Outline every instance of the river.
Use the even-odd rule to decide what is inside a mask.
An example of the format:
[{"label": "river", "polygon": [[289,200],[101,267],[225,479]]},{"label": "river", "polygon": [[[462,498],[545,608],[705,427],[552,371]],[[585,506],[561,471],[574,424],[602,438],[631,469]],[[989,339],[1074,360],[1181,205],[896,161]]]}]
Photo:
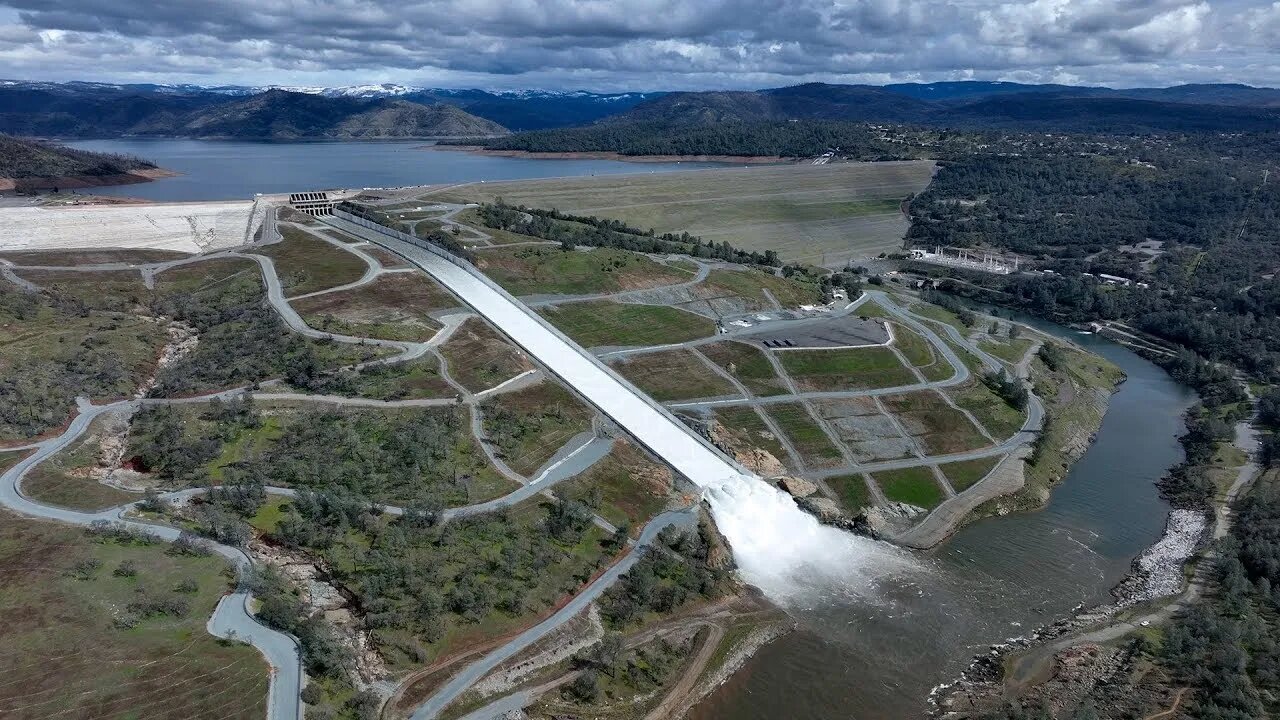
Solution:
[{"label": "river", "polygon": [[854,598],[816,599],[809,608],[791,610],[801,629],[764,649],[689,716],[695,720],[774,720],[781,718],[860,720],[915,717],[924,713],[929,689],[963,671],[973,654],[985,651],[988,645],[1024,633],[1070,611],[1075,605],[1109,601],[1109,590],[1125,575],[1133,558],[1161,536],[1169,507],[1159,498],[1155,482],[1183,456],[1176,439],[1182,430],[1182,413],[1194,401],[1193,393],[1171,380],[1163,370],[1113,342],[1019,315],[1017,319],[1060,337],[1066,337],[1116,363],[1129,376],[1113,397],[1096,440],[1055,489],[1049,503],[1041,511],[976,521],[926,557],[930,567],[924,578],[883,584],[881,597],[871,602]]},{"label": "river", "polygon": [[180,175],[147,183],[87,189],[81,192],[170,202],[245,199],[257,193],[269,194],[315,189],[382,187],[607,174],[643,173],[725,166],[719,163],[676,162],[639,164],[613,160],[513,158],[420,149],[432,143],[420,141],[286,143],[165,139],[115,139],[73,142],[68,145],[81,149],[138,156]]}]

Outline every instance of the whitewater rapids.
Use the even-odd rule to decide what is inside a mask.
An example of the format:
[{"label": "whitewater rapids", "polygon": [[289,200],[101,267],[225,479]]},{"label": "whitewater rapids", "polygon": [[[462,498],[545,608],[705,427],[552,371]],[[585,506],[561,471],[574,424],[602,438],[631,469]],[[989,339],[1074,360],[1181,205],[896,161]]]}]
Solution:
[{"label": "whitewater rapids", "polygon": [[737,475],[714,484],[704,486],[703,496],[709,505],[718,528],[731,545],[742,579],[760,589],[773,601],[788,607],[846,601],[852,599],[876,600],[882,582],[908,579],[925,571],[925,566],[902,549],[820,523],[814,516],[798,507],[792,496],[751,475]]}]

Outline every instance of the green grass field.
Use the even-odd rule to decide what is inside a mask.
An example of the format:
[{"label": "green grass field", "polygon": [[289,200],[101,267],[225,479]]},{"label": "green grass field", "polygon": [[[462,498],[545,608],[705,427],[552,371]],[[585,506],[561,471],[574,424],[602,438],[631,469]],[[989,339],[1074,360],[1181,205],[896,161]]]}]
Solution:
[{"label": "green grass field", "polygon": [[760,166],[673,173],[656,173],[472,184],[432,194],[431,198],[456,201],[490,201],[500,196],[510,203],[618,219],[641,229],[692,233],[714,242],[727,241],[745,250],[777,250],[784,260],[833,265],[899,248],[907,225],[897,207],[910,193],[922,191],[931,178],[933,162]]},{"label": "green grass field", "polygon": [[790,456],[781,442],[770,430],[756,410],[747,406],[735,407],[717,407],[713,411],[713,418],[723,426],[738,441],[746,445],[767,451],[780,461],[788,466],[792,464]]},{"label": "green grass field", "polygon": [[284,239],[279,243],[261,248],[254,251],[272,258],[287,298],[302,295],[357,281],[366,272],[367,264],[358,256],[317,238],[305,231],[283,224],[278,227]]},{"label": "green grass field", "polygon": [[583,347],[618,346],[654,346],[682,342],[709,336],[715,333],[715,324],[706,318],[672,307],[615,303],[610,301],[587,301],[570,303],[538,309],[540,313],[554,325]]},{"label": "green grass field", "polygon": [[631,443],[618,440],[607,456],[584,472],[559,486],[559,491],[567,497],[582,501],[615,526],[629,525],[637,531],[666,505],[672,488],[671,471],[663,465],[653,461]]},{"label": "green grass field", "polygon": [[830,477],[825,480],[837,496],[837,500],[848,513],[855,514],[864,508],[873,505],[872,495],[862,474],[852,474]]},{"label": "green grass field", "polygon": [[951,378],[956,372],[944,356],[921,334],[901,323],[895,322],[893,326],[896,346],[906,359],[930,381],[939,381]]},{"label": "green grass field", "polygon": [[715,297],[734,295],[744,299],[748,310],[770,310],[776,308],[767,295],[772,295],[783,308],[793,308],[807,304],[819,304],[823,297],[817,284],[781,277],[753,268],[744,268],[739,270],[717,269],[710,272],[699,288],[699,295]]},{"label": "green grass field", "polygon": [[[48,718],[151,718],[181,720],[202,716],[249,720],[262,718],[266,712],[268,668],[258,652],[246,644],[221,642],[206,633],[205,624],[220,596],[231,588],[228,565],[219,557],[193,557],[167,554],[165,545],[132,545],[94,541],[82,530],[5,514],[0,517],[0,609],[5,618],[0,663],[6,674],[0,685],[0,717],[12,720],[42,720]],[[167,613],[155,613],[145,608],[159,599],[171,603]]]},{"label": "green grass field", "polygon": [[533,367],[524,354],[484,321],[478,318],[470,318],[459,328],[441,348],[441,353],[448,362],[451,376],[470,391],[478,392],[503,382]]},{"label": "green grass field", "polygon": [[96,465],[99,437],[108,420],[100,417],[93,422],[88,432],[69,447],[34,467],[22,481],[21,488],[28,497],[42,503],[84,511],[96,511],[140,499],[140,494],[128,492],[103,484],[88,476],[88,470]]},{"label": "green grass field", "polygon": [[900,423],[919,443],[928,455],[946,454],[982,448],[991,444],[964,414],[946,403],[938,393],[931,389],[904,394],[883,396],[881,401],[887,410],[896,416]]},{"label": "green grass field", "polygon": [[739,394],[731,384],[708,367],[691,351],[685,349],[679,349],[619,357],[609,363],[628,380],[655,399],[661,402],[677,400],[685,400]]},{"label": "green grass field", "polygon": [[0,253],[0,259],[9,260],[16,265],[43,266],[74,266],[116,263],[141,264],[161,262],[189,257],[188,253],[176,251],[141,248],[108,248],[94,249],[86,248],[73,250],[5,251]]},{"label": "green grass field", "polygon": [[1026,338],[1002,338],[998,339],[983,339],[978,344],[979,348],[1012,365],[1021,361],[1027,350],[1034,344],[1033,340]]},{"label": "green grass field", "polygon": [[941,503],[945,497],[945,493],[939,485],[931,469],[926,467],[920,466],[876,473],[872,477],[879,486],[887,499],[908,504],[927,509],[931,509]]},{"label": "green grass field", "polygon": [[656,262],[641,254],[610,248],[596,248],[589,250],[565,250],[553,245],[548,247],[496,248],[476,251],[477,266],[496,282],[515,295],[553,294],[572,295],[610,293],[648,288],[685,282],[692,279],[687,273]]},{"label": "green grass field", "polygon": [[986,476],[1002,460],[1004,456],[995,456],[991,457],[945,464],[939,467],[957,493],[961,492],[970,487]]},{"label": "green grass field", "polygon": [[293,306],[308,324],[316,329],[337,334],[393,340],[422,341],[429,340],[442,325],[428,315],[433,311],[457,307],[461,304],[431,279],[420,273],[398,273],[380,276],[372,282],[357,288],[315,296],[294,302]]},{"label": "green grass field", "polygon": [[486,399],[481,406],[484,429],[506,463],[519,474],[531,475],[546,462],[573,437],[590,429],[593,411],[558,383],[545,381],[531,387],[512,392],[496,394]]},{"label": "green grass field", "polygon": [[844,460],[839,450],[801,403],[785,403],[768,406],[766,411],[772,418],[791,443],[807,465],[820,467],[838,465]]},{"label": "green grass field", "polygon": [[910,385],[918,382],[915,377],[898,359],[890,349],[879,347],[824,350],[801,350],[780,352],[776,354],[787,372],[801,391],[833,391],[892,387]]},{"label": "green grass field", "polygon": [[725,341],[698,347],[699,352],[731,374],[750,391],[757,396],[767,396],[785,394],[789,391],[782,379],[778,377],[762,350],[752,345],[731,341]]},{"label": "green grass field", "polygon": [[1025,419],[1024,414],[1013,408],[979,381],[972,381],[958,388],[951,388],[947,392],[958,406],[969,411],[997,441],[1008,438],[1020,430]]},{"label": "green grass field", "polygon": [[92,309],[120,312],[147,312],[151,294],[143,282],[139,272],[132,270],[106,271],[16,270],[18,276],[43,288],[53,296],[64,299],[70,298],[79,304]]}]

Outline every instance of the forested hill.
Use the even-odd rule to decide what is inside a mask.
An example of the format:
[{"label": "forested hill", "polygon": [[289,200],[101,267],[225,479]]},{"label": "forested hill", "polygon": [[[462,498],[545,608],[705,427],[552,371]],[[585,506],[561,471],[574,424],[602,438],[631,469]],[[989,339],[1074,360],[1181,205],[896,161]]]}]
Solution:
[{"label": "forested hill", "polygon": [[270,139],[280,140],[318,138],[342,139],[351,138],[422,138],[473,135],[506,134],[506,129],[495,123],[473,116],[458,108],[442,104],[424,105],[400,100],[341,98],[330,98],[312,94],[272,90],[224,104],[203,108],[178,119],[170,125],[155,128],[143,133],[200,137]]},{"label": "forested hill", "polygon": [[77,150],[54,144],[0,135],[0,180],[24,181],[39,178],[68,177],[83,177],[100,178],[112,176],[124,176],[138,171],[155,170],[155,165],[139,158],[121,155],[113,155]]},{"label": "forested hill", "polygon": [[48,137],[100,137],[133,136],[266,139],[427,138],[469,135],[488,136],[507,133],[502,125],[475,116],[455,106],[441,103],[421,103],[389,98],[328,97],[323,95],[277,90],[241,95],[227,95],[204,91],[149,92],[95,87],[64,86],[44,87],[0,86],[0,132]]},{"label": "forested hill", "polygon": [[1134,90],[1132,96],[1100,88],[1069,89],[1064,86],[1026,86],[969,88],[939,87],[937,100],[917,86],[869,86],[812,83],[750,92],[675,92],[640,103],[629,110],[601,121],[619,124],[665,122],[676,124],[704,124],[792,120],[829,120],[920,124],[938,127],[1027,129],[1069,132],[1104,132],[1267,131],[1280,125],[1280,92],[1263,88],[1223,89],[1238,86],[1199,86],[1199,92],[1177,88]]},{"label": "forested hill", "polygon": [[[1021,273],[1005,276],[947,270],[946,274],[966,276],[950,290],[1068,322],[1120,320],[1211,360],[1225,362],[1272,382],[1280,380],[1280,186],[1274,181],[1280,164],[1280,137],[1273,133],[1139,137],[1025,136],[1017,143],[987,142],[983,148],[949,152],[930,186],[911,202],[908,245],[946,245],[1007,249],[1029,256],[1054,274]],[[1133,284],[1109,284],[1097,279],[1101,273],[1132,279]]]},{"label": "forested hill", "polygon": [[525,132],[479,143],[490,150],[538,152],[599,152],[633,156],[673,155],[678,156],[698,156],[812,157],[838,147],[843,157],[865,160],[911,159],[921,157],[913,148],[888,142],[864,124],[818,121],[761,121],[757,122],[728,122],[713,124],[674,124],[665,122],[613,123],[577,128]]}]

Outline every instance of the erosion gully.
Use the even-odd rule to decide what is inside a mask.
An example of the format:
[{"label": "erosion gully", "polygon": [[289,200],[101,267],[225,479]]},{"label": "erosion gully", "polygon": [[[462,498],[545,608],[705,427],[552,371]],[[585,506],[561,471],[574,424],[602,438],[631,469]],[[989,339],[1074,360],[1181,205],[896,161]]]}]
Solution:
[{"label": "erosion gully", "polygon": [[1125,575],[1133,558],[1161,536],[1169,507],[1159,497],[1155,482],[1183,457],[1177,438],[1182,429],[1181,415],[1195,397],[1156,366],[1115,343],[1026,316],[1014,319],[1077,343],[1117,364],[1128,376],[1114,396],[1096,440],[1055,489],[1048,505],[1038,512],[983,519],[968,526],[926,556],[930,571],[920,580],[883,582],[877,597],[815,597],[807,607],[791,609],[800,630],[762,649],[746,666],[691,713],[693,720],[770,720],[782,717],[842,720],[917,717],[926,713],[929,690],[961,672],[975,653],[985,652],[990,644],[1025,633],[1071,611],[1076,605],[1106,602],[1111,588]]}]

